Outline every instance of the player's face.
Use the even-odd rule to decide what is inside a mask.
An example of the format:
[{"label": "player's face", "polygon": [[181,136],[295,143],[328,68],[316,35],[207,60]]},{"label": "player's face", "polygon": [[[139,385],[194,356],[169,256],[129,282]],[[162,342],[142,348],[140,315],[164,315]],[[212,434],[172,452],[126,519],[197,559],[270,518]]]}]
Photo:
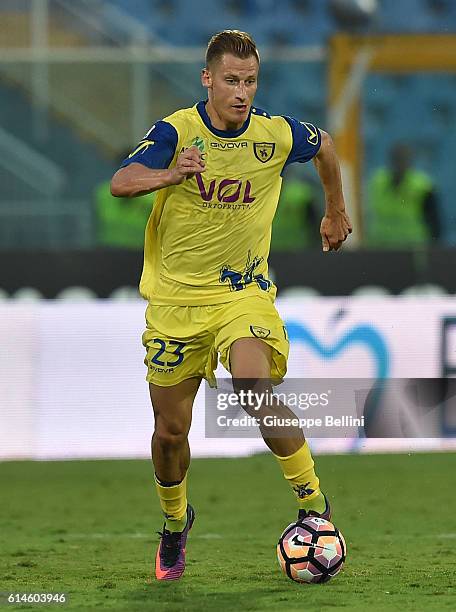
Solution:
[{"label": "player's face", "polygon": [[202,72],[202,83],[208,90],[208,104],[207,111],[214,126],[218,129],[239,129],[247,119],[256,92],[259,67],[257,59],[253,56],[243,59],[234,56],[230,54],[224,54],[221,59]]}]

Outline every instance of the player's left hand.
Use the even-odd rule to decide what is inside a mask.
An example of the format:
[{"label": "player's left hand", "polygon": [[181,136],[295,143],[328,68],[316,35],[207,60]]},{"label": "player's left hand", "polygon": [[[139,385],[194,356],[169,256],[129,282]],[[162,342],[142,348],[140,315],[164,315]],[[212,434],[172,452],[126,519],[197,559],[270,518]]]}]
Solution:
[{"label": "player's left hand", "polygon": [[320,228],[320,232],[322,239],[322,246],[324,253],[333,250],[337,251],[352,231],[352,224],[345,210],[335,210],[330,213],[326,213],[321,222]]}]

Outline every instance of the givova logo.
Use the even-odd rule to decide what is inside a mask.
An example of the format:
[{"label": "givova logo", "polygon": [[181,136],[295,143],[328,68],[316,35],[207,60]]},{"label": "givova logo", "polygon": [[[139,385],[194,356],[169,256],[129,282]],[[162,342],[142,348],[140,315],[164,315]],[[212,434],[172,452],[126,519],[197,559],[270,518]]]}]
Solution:
[{"label": "givova logo", "polygon": [[249,144],[245,141],[239,141],[241,142],[233,141],[228,141],[226,142],[210,142],[210,147],[214,149],[223,150],[237,150],[243,148],[247,148]]}]

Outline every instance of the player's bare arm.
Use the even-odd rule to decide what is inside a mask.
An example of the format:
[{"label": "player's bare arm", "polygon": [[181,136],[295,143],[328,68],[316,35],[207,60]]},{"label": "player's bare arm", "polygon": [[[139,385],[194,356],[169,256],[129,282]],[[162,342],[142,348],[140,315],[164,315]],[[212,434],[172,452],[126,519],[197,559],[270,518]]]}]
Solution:
[{"label": "player's bare arm", "polygon": [[334,144],[330,135],[321,129],[321,134],[322,140],[320,150],[313,160],[318,173],[324,190],[326,207],[325,214],[321,223],[320,230],[322,241],[323,251],[338,250],[352,231],[352,225],[345,208],[345,204],[342,189],[340,167]]},{"label": "player's bare arm", "polygon": [[120,197],[133,197],[143,195],[167,187],[183,183],[187,179],[191,178],[197,173],[205,172],[205,164],[201,157],[201,153],[197,147],[193,146],[180,153],[174,167],[169,169],[151,169],[139,163],[133,163],[126,167],[119,169],[113,177],[111,183],[111,192],[113,196]]}]

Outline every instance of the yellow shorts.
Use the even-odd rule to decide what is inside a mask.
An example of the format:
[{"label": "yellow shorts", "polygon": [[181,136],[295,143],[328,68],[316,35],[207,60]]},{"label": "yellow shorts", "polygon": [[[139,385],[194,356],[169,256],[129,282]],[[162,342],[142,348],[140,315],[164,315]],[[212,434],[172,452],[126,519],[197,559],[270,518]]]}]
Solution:
[{"label": "yellow shorts", "polygon": [[159,386],[170,386],[192,377],[205,378],[212,387],[216,385],[215,372],[218,354],[224,367],[230,372],[229,357],[231,344],[239,338],[258,337],[273,348],[271,380],[281,380],[286,372],[289,344],[285,327],[270,297],[250,296],[227,303],[205,306],[148,305],[146,312],[146,330],[143,334],[142,341],[146,349],[145,363],[148,367],[147,380]]}]

